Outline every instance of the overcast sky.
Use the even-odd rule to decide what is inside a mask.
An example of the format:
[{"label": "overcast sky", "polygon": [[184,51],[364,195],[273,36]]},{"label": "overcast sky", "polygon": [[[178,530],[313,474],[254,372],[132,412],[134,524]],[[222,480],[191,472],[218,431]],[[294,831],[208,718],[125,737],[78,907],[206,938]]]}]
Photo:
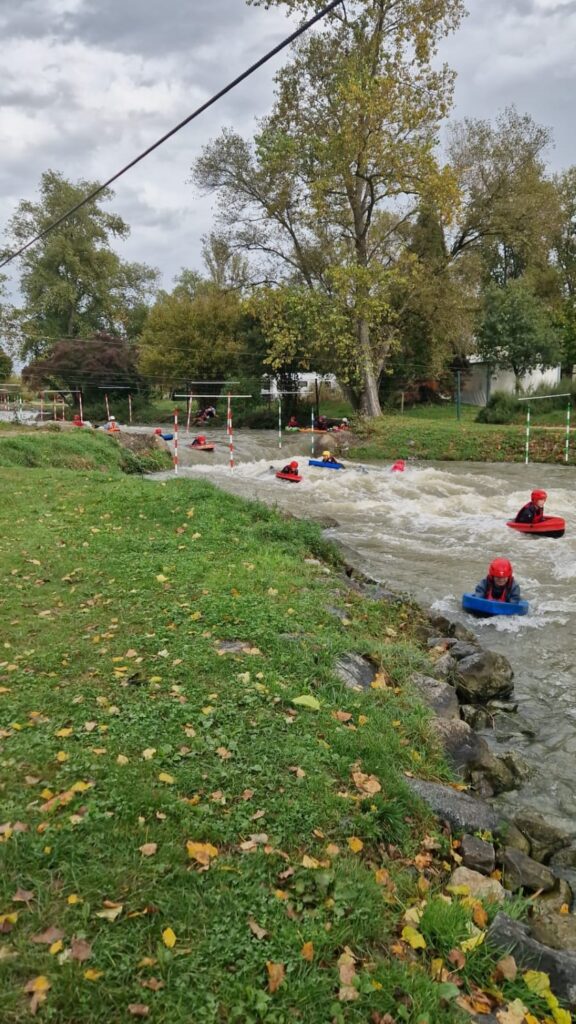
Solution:
[{"label": "overcast sky", "polygon": [[[21,197],[34,199],[41,173],[50,167],[70,178],[106,179],[287,34],[291,26],[279,12],[249,7],[239,0],[0,0],[0,234]],[[576,141],[573,110],[576,73],[576,0],[468,0],[469,16],[458,33],[443,45],[443,55],[458,73],[454,117],[474,116],[491,117],[511,102],[553,129],[556,145],[549,158],[556,169],[576,162]],[[182,266],[200,268],[200,238],[212,224],[211,200],[197,195],[188,181],[191,164],[205,142],[227,125],[249,135],[255,120],[271,108],[273,66],[258,73],[116,183],[113,207],[131,226],[131,237],[120,250],[127,258],[141,260],[160,268],[166,288]]]}]

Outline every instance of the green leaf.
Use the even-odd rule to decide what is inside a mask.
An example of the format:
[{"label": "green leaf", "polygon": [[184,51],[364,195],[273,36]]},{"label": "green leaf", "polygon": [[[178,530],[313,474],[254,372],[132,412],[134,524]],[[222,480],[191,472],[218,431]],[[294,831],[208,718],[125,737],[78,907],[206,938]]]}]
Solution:
[{"label": "green leaf", "polygon": [[320,710],[321,706],[319,701],[311,695],[302,695],[292,699],[291,703],[295,705],[311,709],[312,710]]}]

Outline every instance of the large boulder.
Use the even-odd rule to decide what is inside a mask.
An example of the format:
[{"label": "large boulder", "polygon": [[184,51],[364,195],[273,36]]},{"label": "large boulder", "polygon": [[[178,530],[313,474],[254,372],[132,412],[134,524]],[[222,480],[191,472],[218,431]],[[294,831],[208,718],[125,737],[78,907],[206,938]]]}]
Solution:
[{"label": "large boulder", "polygon": [[445,719],[436,719],[433,723],[433,730],[439,738],[447,755],[464,779],[471,782],[476,790],[483,795],[489,796],[515,788],[518,775],[506,761],[506,755],[500,758],[491,752],[485,740],[478,736],[467,723],[461,720]]},{"label": "large boulder", "polygon": [[467,793],[456,790],[450,786],[418,779],[406,778],[407,785],[443,820],[447,821],[456,830],[465,832],[490,831],[496,834],[507,828],[507,824],[502,817],[485,802]]},{"label": "large boulder", "polygon": [[563,848],[570,846],[573,835],[564,828],[546,819],[542,815],[525,807],[514,816],[514,821],[517,826],[529,840],[531,845],[531,855],[535,860],[545,863],[549,861],[552,856]]},{"label": "large boulder", "polygon": [[571,1009],[576,1009],[576,954],[555,950],[531,937],[528,927],[500,912],[496,916],[488,932],[487,940],[493,947],[512,954],[519,966],[544,972],[549,976],[552,990],[557,997],[569,1005]]},{"label": "large boulder", "polygon": [[504,870],[504,882],[507,888],[513,891],[524,889],[535,891],[541,890],[546,891],[553,889],[556,881],[551,871],[544,865],[539,863],[519,850],[507,847],[502,856],[502,863]]},{"label": "large boulder", "polygon": [[463,659],[457,663],[455,681],[458,694],[462,701],[468,703],[485,703],[495,697],[503,697],[510,696],[513,691],[513,670],[508,660],[501,654],[491,651],[481,651]]},{"label": "large boulder", "polygon": [[438,718],[459,720],[459,706],[455,690],[448,684],[430,676],[415,672],[410,676],[410,683],[424,704],[426,704]]}]

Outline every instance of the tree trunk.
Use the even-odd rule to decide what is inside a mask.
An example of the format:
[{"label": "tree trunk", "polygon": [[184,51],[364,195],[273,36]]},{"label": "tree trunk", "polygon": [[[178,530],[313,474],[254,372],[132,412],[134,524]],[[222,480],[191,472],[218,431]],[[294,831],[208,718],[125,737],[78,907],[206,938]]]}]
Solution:
[{"label": "tree trunk", "polygon": [[379,399],[378,377],[374,369],[370,344],[369,326],[365,318],[360,318],[357,324],[357,332],[360,351],[362,382],[362,388],[360,406],[362,414],[370,418],[381,416],[381,407]]}]

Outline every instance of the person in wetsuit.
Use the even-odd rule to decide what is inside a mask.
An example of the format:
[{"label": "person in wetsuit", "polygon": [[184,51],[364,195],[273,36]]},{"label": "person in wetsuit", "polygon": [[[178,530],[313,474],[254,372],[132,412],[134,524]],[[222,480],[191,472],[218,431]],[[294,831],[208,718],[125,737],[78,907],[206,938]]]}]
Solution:
[{"label": "person in wetsuit", "polygon": [[509,603],[518,603],[521,598],[519,585],[514,579],[512,566],[509,560],[502,558],[496,558],[490,563],[487,576],[475,587],[475,595],[489,600],[502,601]]},{"label": "person in wetsuit", "polygon": [[531,492],[531,500],[519,510],[515,518],[515,522],[528,524],[541,522],[544,518],[544,505],[547,499],[547,492],[541,489],[536,489]]}]

